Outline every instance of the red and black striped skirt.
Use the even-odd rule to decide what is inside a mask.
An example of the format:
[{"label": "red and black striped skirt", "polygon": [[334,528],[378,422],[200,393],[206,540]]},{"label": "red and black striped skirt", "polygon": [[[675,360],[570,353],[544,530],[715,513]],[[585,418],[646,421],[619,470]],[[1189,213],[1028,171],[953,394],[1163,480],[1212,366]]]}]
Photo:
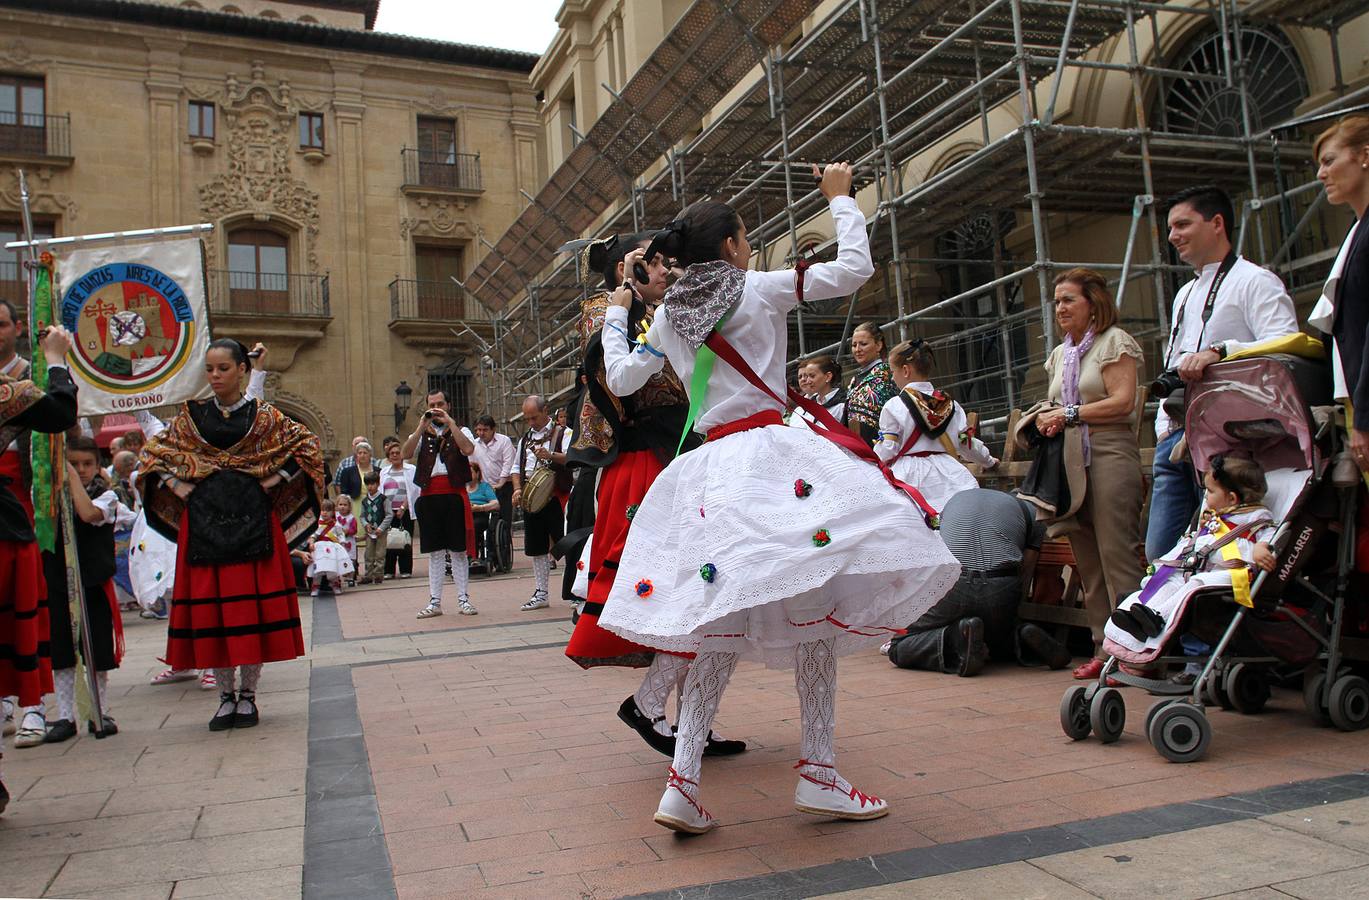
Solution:
[{"label": "red and black striped skirt", "polygon": [[649,665],[655,651],[624,639],[598,625],[598,619],[611,590],[630,526],[629,511],[641,503],[651,485],[664,467],[653,450],[622,452],[601,476],[588,572],[589,586],[585,604],[565,652],[568,657],[583,668],[602,666],[643,667]]},{"label": "red and black striped skirt", "polygon": [[36,542],[0,541],[0,696],[17,696],[20,706],[41,704],[42,695],[53,690],[49,639],[50,629],[41,556]]},{"label": "red and black striped skirt", "polygon": [[272,512],[273,553],[261,560],[214,565],[193,565],[188,558],[188,515],[182,518],[179,534],[175,585],[173,591],[165,662],[175,669],[220,668],[293,659],[305,654],[297,594],[289,551],[277,515]]}]

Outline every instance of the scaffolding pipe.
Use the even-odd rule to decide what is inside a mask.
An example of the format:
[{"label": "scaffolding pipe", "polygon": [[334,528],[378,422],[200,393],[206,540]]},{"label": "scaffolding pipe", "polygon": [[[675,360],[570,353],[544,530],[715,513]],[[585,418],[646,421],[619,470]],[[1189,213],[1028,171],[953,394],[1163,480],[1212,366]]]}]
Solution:
[{"label": "scaffolding pipe", "polygon": [[[1078,10],[1078,0],[1072,0],[1060,46],[1059,53],[1055,63],[1055,71],[1049,100],[1046,112],[1042,119],[1044,125],[1049,125],[1053,123],[1060,91],[1062,84],[1066,60],[1068,53]],[[978,68],[978,44],[976,40],[976,65]]]},{"label": "scaffolding pipe", "polygon": [[1162,329],[1168,329],[1168,313],[1164,298],[1164,284],[1162,272],[1158,267],[1163,259],[1159,238],[1159,223],[1156,215],[1154,198],[1156,194],[1152,165],[1151,133],[1146,115],[1141,80],[1141,62],[1135,34],[1135,11],[1130,5],[1125,10],[1127,30],[1131,88],[1140,139],[1141,165],[1144,194],[1152,198],[1148,208],[1152,257],[1152,261],[1157,268],[1153,268],[1153,285],[1155,310]]},{"label": "scaffolding pipe", "polygon": [[[863,29],[869,34],[872,47],[875,72],[875,91],[878,106],[883,168],[885,177],[892,183],[896,169],[890,152],[887,95],[883,75],[881,30],[878,19],[877,0],[861,0],[860,9]],[[890,207],[887,212],[889,233],[891,240],[893,276],[897,314],[900,320],[907,313],[903,286],[904,272],[896,209]],[[899,340],[906,340],[908,335],[906,326],[900,321]]]},{"label": "scaffolding pipe", "polygon": [[1122,310],[1126,286],[1130,278],[1130,271],[1135,239],[1138,230],[1142,212],[1155,201],[1152,195],[1137,195],[1134,201],[1131,220],[1115,303],[1118,310]]},{"label": "scaffolding pipe", "polygon": [[[780,131],[781,152],[791,257],[797,262],[800,254],[797,235],[797,224],[795,220],[787,115],[784,91],[784,61],[775,53],[770,56],[770,68],[773,73],[772,83],[776,92],[771,99],[773,113],[777,115]],[[803,303],[799,303],[795,308],[799,355],[806,356],[806,344]]]}]

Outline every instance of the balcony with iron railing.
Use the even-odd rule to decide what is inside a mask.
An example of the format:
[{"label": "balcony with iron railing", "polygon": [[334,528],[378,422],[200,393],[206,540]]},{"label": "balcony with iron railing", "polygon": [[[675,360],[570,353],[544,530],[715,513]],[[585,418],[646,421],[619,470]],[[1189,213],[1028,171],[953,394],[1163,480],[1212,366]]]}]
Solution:
[{"label": "balcony with iron railing", "polygon": [[462,332],[465,327],[487,325],[495,320],[489,309],[454,282],[396,278],[389,285],[391,305],[390,329],[408,343],[417,346],[449,346],[455,341],[455,332]]},{"label": "balcony with iron railing", "polygon": [[207,287],[210,308],[214,313],[299,318],[324,318],[330,316],[329,275],[301,274],[273,274],[248,271],[208,270]]},{"label": "balcony with iron railing", "polygon": [[70,115],[21,114],[10,111],[0,111],[0,157],[27,159],[37,159],[53,165],[69,164],[72,160],[70,141]]},{"label": "balcony with iron railing", "polygon": [[401,150],[403,165],[403,190],[408,191],[428,191],[476,195],[483,192],[479,153],[445,153],[406,147]]}]

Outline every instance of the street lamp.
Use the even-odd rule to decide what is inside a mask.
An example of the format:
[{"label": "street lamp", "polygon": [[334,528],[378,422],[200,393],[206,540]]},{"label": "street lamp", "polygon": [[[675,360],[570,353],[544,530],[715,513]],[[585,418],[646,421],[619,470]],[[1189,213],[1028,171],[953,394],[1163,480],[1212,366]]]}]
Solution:
[{"label": "street lamp", "polygon": [[413,391],[406,380],[401,380],[400,384],[395,389],[395,404],[394,409],[395,431],[402,431],[410,406],[410,401]]}]

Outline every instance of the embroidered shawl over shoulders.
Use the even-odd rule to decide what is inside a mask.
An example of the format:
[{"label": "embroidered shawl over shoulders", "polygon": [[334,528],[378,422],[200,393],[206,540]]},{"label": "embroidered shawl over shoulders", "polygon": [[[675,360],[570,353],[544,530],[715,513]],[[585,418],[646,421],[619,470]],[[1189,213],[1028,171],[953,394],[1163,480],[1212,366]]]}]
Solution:
[{"label": "embroidered shawl over shoulders", "polygon": [[287,539],[293,546],[307,536],[317,521],[317,511],[323,495],[323,461],[318,437],[267,403],[261,402],[247,434],[228,449],[217,448],[204,439],[195,425],[188,404],[184,405],[169,427],[146,444],[140,458],[137,486],[145,500],[150,523],[174,541],[186,504],[164,485],[168,476],[194,484],[221,470],[236,470],[259,480],[281,471],[293,460],[299,472],[270,492],[274,508],[280,518]]}]

